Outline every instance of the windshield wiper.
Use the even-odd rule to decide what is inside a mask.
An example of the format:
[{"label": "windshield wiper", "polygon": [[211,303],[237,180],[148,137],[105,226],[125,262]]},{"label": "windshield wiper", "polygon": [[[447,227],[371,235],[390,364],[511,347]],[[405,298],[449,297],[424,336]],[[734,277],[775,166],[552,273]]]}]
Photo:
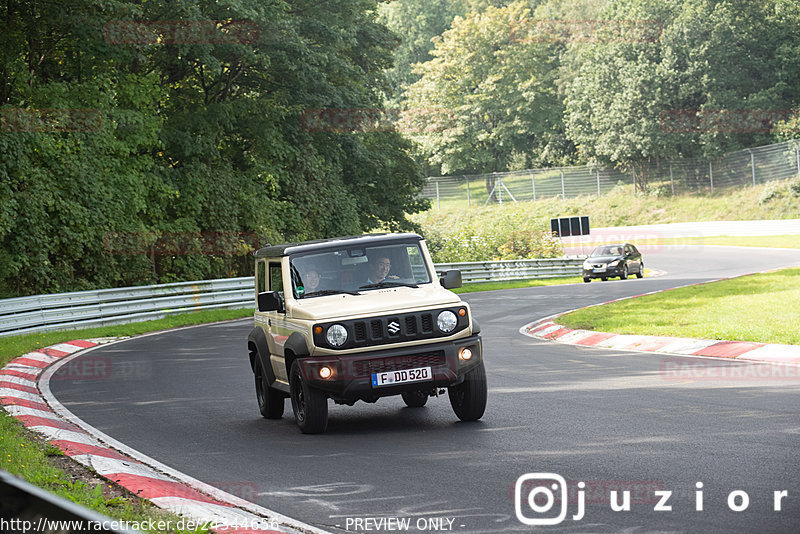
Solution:
[{"label": "windshield wiper", "polygon": [[304,294],[302,298],[313,296],[319,296],[341,294],[347,294],[357,296],[361,293],[351,291],[343,290],[339,290],[327,289],[325,290],[321,290],[309,292]]},{"label": "windshield wiper", "polygon": [[385,280],[380,282],[363,285],[358,288],[361,289],[383,288],[388,287],[405,287],[418,288],[418,285],[412,283],[408,283],[392,281],[387,281]]}]

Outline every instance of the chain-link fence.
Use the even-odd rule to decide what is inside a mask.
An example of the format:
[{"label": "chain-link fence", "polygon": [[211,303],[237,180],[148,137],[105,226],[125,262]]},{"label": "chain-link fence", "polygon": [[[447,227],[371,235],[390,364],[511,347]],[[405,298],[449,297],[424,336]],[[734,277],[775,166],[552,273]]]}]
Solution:
[{"label": "chain-link fence", "polygon": [[480,206],[492,203],[527,201],[556,197],[569,198],[584,195],[603,195],[619,184],[632,185],[637,189],[645,186],[650,190],[664,195],[697,192],[710,192],[726,188],[752,186],[769,181],[787,179],[800,175],[800,140],[794,140],[730,153],[717,160],[709,161],[693,158],[658,162],[633,168],[628,171],[587,166],[534,169],[490,174],[431,177],[424,189],[423,196],[432,200],[434,207],[453,206]]}]

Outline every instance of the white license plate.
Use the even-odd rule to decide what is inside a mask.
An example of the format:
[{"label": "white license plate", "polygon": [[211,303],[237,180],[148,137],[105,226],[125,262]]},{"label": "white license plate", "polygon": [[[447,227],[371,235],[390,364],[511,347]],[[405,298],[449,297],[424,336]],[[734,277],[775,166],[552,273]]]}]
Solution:
[{"label": "white license plate", "polygon": [[378,387],[413,382],[432,380],[433,377],[431,367],[423,367],[411,369],[385,372],[372,374],[372,387]]},{"label": "white license plate", "polygon": [[598,273],[605,272],[606,270],[606,268],[604,267],[600,268],[597,268],[593,269],[593,272]]}]

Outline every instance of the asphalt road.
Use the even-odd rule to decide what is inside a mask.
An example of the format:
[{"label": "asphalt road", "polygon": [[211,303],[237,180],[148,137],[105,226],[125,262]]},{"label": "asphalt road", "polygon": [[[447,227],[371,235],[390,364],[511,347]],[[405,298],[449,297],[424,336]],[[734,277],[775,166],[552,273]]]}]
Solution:
[{"label": "asphalt road", "polygon": [[[282,421],[264,420],[258,413],[245,344],[252,321],[245,320],[152,335],[98,349],[82,357],[90,369],[92,361],[112,362],[111,371],[76,378],[68,374],[52,379],[51,388],[57,399],[83,420],[120,441],[180,471],[282,513],[333,532],[371,532],[403,529],[396,523],[364,523],[364,519],[410,518],[409,531],[477,533],[548,531],[585,532],[796,532],[800,523],[800,378],[719,378],[674,380],[664,372],[665,365],[697,359],[574,347],[533,340],[517,332],[523,324],[557,312],[628,295],[779,266],[800,264],[800,252],[705,247],[644,250],[647,267],[669,272],[662,277],[471,294],[466,297],[482,327],[490,398],[484,419],[475,423],[458,423],[446,397],[431,400],[423,409],[407,409],[398,397],[352,407],[331,405],[328,433],[302,436],[296,427],[289,403]],[[568,498],[537,514],[525,499],[537,484],[533,479],[521,484],[523,513],[536,520],[556,516],[564,505],[569,515],[556,526],[527,526],[515,514],[515,484],[521,475],[536,473],[555,473],[566,479]],[[631,491],[630,511],[611,511],[608,494],[614,489]],[[749,505],[745,511],[731,511],[727,496],[738,489],[747,493]],[[730,371],[740,363],[700,359],[709,371]],[[578,481],[585,481],[585,516],[578,520]],[[665,511],[657,511],[656,490],[672,492]],[[703,510],[696,510],[697,482],[702,482]],[[773,491],[789,491],[775,512]]]}]

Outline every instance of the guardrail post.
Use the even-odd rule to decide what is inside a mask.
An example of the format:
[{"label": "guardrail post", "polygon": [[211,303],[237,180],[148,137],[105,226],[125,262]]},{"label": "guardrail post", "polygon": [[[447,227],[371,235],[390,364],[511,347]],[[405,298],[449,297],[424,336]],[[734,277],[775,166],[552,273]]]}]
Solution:
[{"label": "guardrail post", "polygon": [[559,169],[561,176],[562,199],[566,200],[565,191],[565,185],[563,168],[559,166]]},{"label": "guardrail post", "polygon": [[535,174],[532,170],[531,175],[532,187],[533,197],[534,202],[536,199],[536,193],[535,178]]},{"label": "guardrail post", "polygon": [[437,209],[440,209],[440,200],[439,183],[440,182],[436,181],[436,195],[437,205]]}]

